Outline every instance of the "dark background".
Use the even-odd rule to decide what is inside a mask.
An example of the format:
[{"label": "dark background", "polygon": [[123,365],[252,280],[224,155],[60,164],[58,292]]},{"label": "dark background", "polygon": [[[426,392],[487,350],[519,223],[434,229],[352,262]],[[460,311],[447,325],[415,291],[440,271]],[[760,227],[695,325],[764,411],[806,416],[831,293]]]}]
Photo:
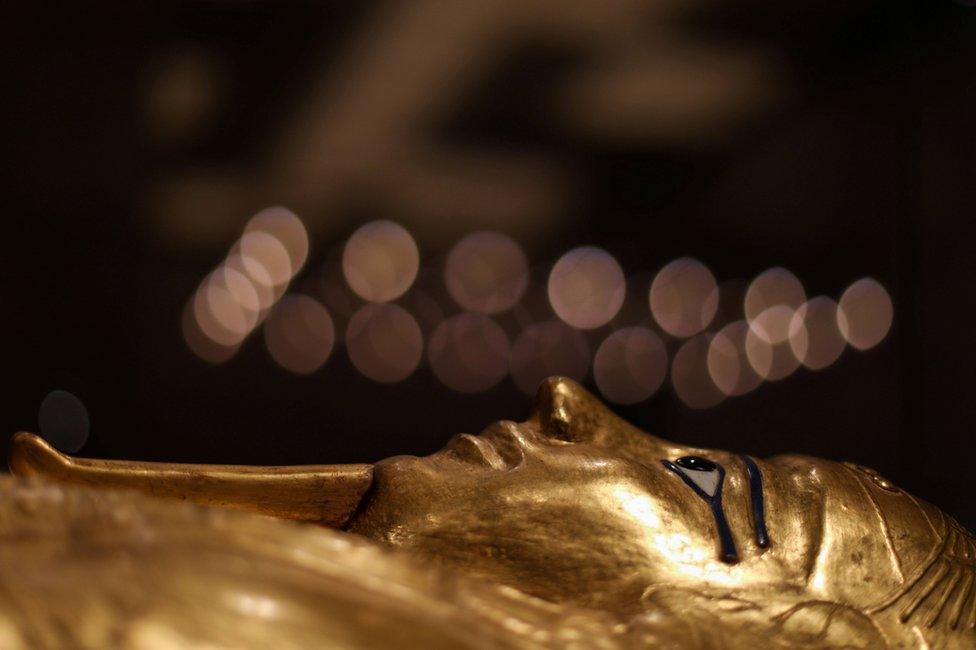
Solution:
[{"label": "dark background", "polygon": [[[359,375],[339,348],[319,372],[304,378],[277,368],[256,336],[226,365],[208,365],[186,349],[179,326],[183,304],[258,208],[277,202],[293,206],[309,225],[312,255],[297,283],[307,282],[359,223],[382,216],[408,225],[433,269],[457,236],[493,225],[515,236],[541,271],[570,247],[594,243],[614,253],[628,275],[643,277],[674,257],[690,254],[706,262],[719,279],[749,278],[776,264],[792,269],[811,295],[838,296],[851,281],[869,274],[890,290],[896,310],[892,332],[879,347],[862,353],[850,350],[824,372],[804,371],[702,412],[684,407],[666,386],[647,402],[618,410],[641,427],[684,442],[770,455],[790,451],[853,460],[873,467],[976,529],[973,417],[974,207],[976,197],[976,13],[950,1],[829,3],[752,1],[732,3],[652,3],[640,22],[606,15],[600,3],[579,2],[579,24],[549,30],[559,6],[543,2],[532,19],[505,18],[505,1],[481,5],[482,19],[517,22],[483,64],[463,69],[448,105],[424,123],[402,127],[432,148],[530,157],[557,172],[550,204],[536,218],[512,213],[498,226],[489,210],[447,219],[440,201],[404,203],[377,175],[357,178],[357,191],[322,199],[294,180],[305,154],[288,157],[288,132],[302,146],[303,112],[319,81],[342,72],[356,89],[356,61],[382,51],[384,30],[418,31],[399,4],[210,2],[7,10],[3,109],[7,165],[3,229],[5,267],[0,282],[7,375],[0,418],[2,431],[37,430],[38,405],[49,390],[68,389],[88,406],[93,432],[81,455],[175,461],[275,464],[369,461],[398,453],[430,453],[455,431],[476,431],[493,419],[524,417],[531,402],[507,380],[479,396],[444,389],[424,364],[403,384],[379,385]],[[758,52],[758,73],[726,93],[688,94],[687,107],[671,109],[674,127],[588,130],[565,118],[559,90],[591,68],[596,47],[611,47],[627,28],[627,41],[681,54],[689,41],[711,53],[696,64],[720,80],[733,53]],[[179,69],[189,59],[188,89],[165,92],[166,70]],[[450,16],[431,22],[429,43],[464,21]],[[412,65],[410,56],[387,61],[393,79]],[[343,160],[350,152],[339,148],[321,154]]]}]

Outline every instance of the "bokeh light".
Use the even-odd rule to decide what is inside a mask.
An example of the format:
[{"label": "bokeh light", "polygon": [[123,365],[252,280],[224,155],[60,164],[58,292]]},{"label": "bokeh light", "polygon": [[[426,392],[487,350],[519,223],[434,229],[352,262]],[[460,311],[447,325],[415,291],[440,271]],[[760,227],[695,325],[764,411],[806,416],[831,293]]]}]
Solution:
[{"label": "bokeh light", "polygon": [[48,442],[61,451],[73,453],[81,449],[87,440],[90,432],[90,421],[87,409],[81,400],[70,392],[62,390],[53,390],[45,396],[41,403],[38,414],[38,423],[41,434]]},{"label": "bokeh light", "polygon": [[883,340],[891,328],[893,317],[893,306],[890,296],[883,286],[872,278],[863,278],[853,283],[843,294],[838,304],[837,319],[838,326],[845,340],[853,347],[859,350],[866,350],[875,346]]},{"label": "bokeh light", "polygon": [[746,340],[750,327],[743,319],[728,324],[716,333],[710,341],[707,362],[709,374],[714,384],[727,396],[740,396],[757,388],[762,382],[762,378],[753,368],[749,361],[746,351]]},{"label": "bokeh light", "polygon": [[656,333],[647,327],[634,326],[623,328],[612,333],[601,343],[594,357],[593,368],[594,379],[598,388],[607,399],[618,404],[635,404],[648,398],[659,389],[667,374],[668,364],[668,355],[664,344]]},{"label": "bokeh light", "polygon": [[419,253],[416,243],[408,231],[398,224],[387,220],[379,220],[365,224],[355,231],[345,245],[342,260],[343,273],[351,289],[363,299],[372,302],[383,302],[393,300],[405,293],[416,279],[419,267]]},{"label": "bokeh light", "polygon": [[790,329],[796,310],[790,306],[783,304],[778,304],[761,312],[748,322],[755,335],[765,342],[772,344],[780,344],[788,341],[790,334]]},{"label": "bokeh light", "polygon": [[835,362],[843,352],[846,343],[838,325],[838,312],[837,305],[830,297],[818,296],[805,303],[795,312],[790,328],[789,343],[798,361],[811,370],[819,370],[825,368]]},{"label": "bokeh light", "polygon": [[429,363],[433,372],[442,383],[453,390],[466,393],[478,393],[493,387],[507,375],[509,368],[510,346],[508,338],[502,328],[490,318],[481,314],[463,313],[449,318],[438,325],[430,339],[427,352]]},{"label": "bokeh light", "polygon": [[762,337],[767,343],[778,344],[787,340],[789,336],[789,329],[793,314],[806,300],[806,294],[803,286],[793,273],[782,267],[774,267],[762,273],[751,282],[744,298],[744,308],[747,321],[751,324],[763,315],[762,327],[756,330],[756,334]]},{"label": "bokeh light", "polygon": [[590,363],[590,349],[583,334],[558,320],[549,320],[527,326],[516,339],[512,347],[510,371],[514,382],[521,391],[529,395],[534,395],[542,381],[550,376],[559,375],[582,381],[586,376]]},{"label": "bokeh light", "polygon": [[292,278],[296,270],[292,265],[290,254],[281,241],[275,236],[267,232],[259,230],[252,230],[243,234],[232,253],[239,253],[243,264],[249,275],[256,277],[267,277],[273,286],[277,288],[287,284]]},{"label": "bokeh light", "polygon": [[581,247],[572,250],[561,257],[554,266],[548,279],[548,297],[553,310],[563,321],[579,329],[594,329],[607,323],[616,315],[623,303],[626,291],[626,283],[622,269],[614,257],[604,250],[594,247]]},{"label": "bokeh light", "polygon": [[276,288],[270,274],[259,261],[253,258],[246,258],[238,252],[232,252],[224,262],[223,267],[244,275],[249,281],[257,299],[258,312],[263,312],[269,309],[279,296],[279,292]]},{"label": "bokeh light", "polygon": [[707,327],[714,317],[719,303],[718,289],[714,276],[706,266],[696,259],[685,257],[670,262],[660,270],[653,280],[649,294],[649,301],[652,314],[662,329],[671,335],[682,338],[693,336]]},{"label": "bokeh light", "polygon": [[[447,255],[443,276],[436,269],[421,270],[417,243],[405,228],[386,219],[367,223],[352,233],[330,273],[313,279],[312,294],[283,296],[309,254],[308,234],[302,221],[285,207],[271,207],[253,216],[226,259],[204,280],[184,310],[182,327],[187,346],[200,358],[214,364],[226,362],[265,318],[265,344],[274,361],[293,374],[312,374],[324,364],[344,336],[350,361],[365,376],[379,382],[399,382],[413,374],[423,357],[427,338],[427,359],[435,376],[446,386],[459,392],[478,393],[497,385],[508,371],[519,390],[532,395],[541,381],[555,374],[584,380],[592,360],[595,385],[611,403],[634,404],[647,399],[659,389],[669,372],[678,398],[692,408],[709,408],[728,396],[744,395],[767,381],[783,380],[798,368],[822,369],[835,362],[848,342],[859,350],[874,346],[886,336],[892,324],[892,301],[883,287],[868,277],[850,285],[838,304],[822,296],[807,301],[805,289],[795,275],[781,267],[768,269],[749,283],[733,279],[719,286],[710,268],[689,256],[671,261],[654,274],[646,272],[630,279],[639,292],[628,296],[628,283],[617,260],[604,249],[588,246],[571,249],[552,266],[544,285],[533,283],[524,249],[509,236],[495,231],[477,231],[458,240]],[[655,322],[671,337],[687,339],[670,359],[662,334],[646,327],[645,295]],[[612,324],[614,331],[604,338],[593,356],[583,332]],[[466,311],[445,320],[451,300]],[[512,344],[503,326],[522,329]],[[400,306],[389,302],[409,292]]]},{"label": "bokeh light", "polygon": [[469,234],[454,245],[447,258],[445,270],[445,284],[452,298],[463,308],[469,311],[486,314],[496,314],[510,309],[515,306],[525,293],[529,279],[528,261],[521,247],[508,236],[497,232],[484,231]]},{"label": "bokeh light", "polygon": [[321,367],[331,354],[335,341],[335,330],[333,321],[326,308],[309,296],[298,294],[291,294],[282,298],[269,315],[264,327],[265,342],[270,355],[281,367],[296,374],[311,374]]},{"label": "bokeh light", "polygon": [[[789,326],[794,312],[792,308],[782,304],[767,309],[759,314],[749,325],[745,343],[747,357],[751,366],[762,379],[769,381],[778,381],[790,375],[799,367],[800,363],[793,351],[789,341]],[[779,340],[784,318],[786,318],[785,337]]]},{"label": "bokeh light", "polygon": [[276,238],[282,245],[288,254],[292,276],[304,265],[307,258],[309,247],[308,233],[304,225],[297,215],[286,208],[279,206],[274,206],[263,210],[250,219],[245,228],[245,233],[258,232],[264,232]]},{"label": "bokeh light", "polygon": [[[211,310],[215,318],[226,328],[233,331],[239,330],[245,334],[254,328],[257,323],[261,309],[261,300],[256,288],[248,276],[225,263],[214,271],[208,285],[208,299],[216,302],[211,304]],[[217,307],[225,295],[229,295],[238,308],[233,310],[222,310]]]},{"label": "bokeh light", "polygon": [[708,363],[710,344],[710,337],[704,334],[700,334],[685,341],[674,355],[671,368],[671,382],[676,393],[682,402],[690,408],[699,409],[709,408],[718,404],[724,399],[724,394],[712,380],[709,372]]},{"label": "bokeh light", "polygon": [[193,298],[193,313],[198,327],[202,333],[217,344],[228,347],[239,345],[249,332],[252,321],[251,314],[243,307],[215,273],[208,276],[198,289]]},{"label": "bokeh light", "polygon": [[241,238],[235,243],[226,259],[201,283],[183,314],[182,327],[184,338],[189,348],[199,357],[211,363],[223,363],[235,354],[240,345],[253,331],[287,289],[295,274],[304,263],[308,253],[308,240],[304,225],[293,213],[284,208],[274,207],[261,211],[249,221]]},{"label": "bokeh light", "polygon": [[240,345],[223,345],[215,341],[204,333],[199,326],[195,313],[196,295],[187,302],[182,314],[181,325],[182,332],[186,345],[197,357],[211,364],[222,364],[232,358],[238,349]]},{"label": "bokeh light", "polygon": [[350,319],[346,331],[345,343],[350,360],[360,373],[377,382],[391,383],[404,380],[412,374],[421,360],[423,348],[423,339],[419,325],[410,313],[398,305],[387,303],[370,303],[359,308]]}]

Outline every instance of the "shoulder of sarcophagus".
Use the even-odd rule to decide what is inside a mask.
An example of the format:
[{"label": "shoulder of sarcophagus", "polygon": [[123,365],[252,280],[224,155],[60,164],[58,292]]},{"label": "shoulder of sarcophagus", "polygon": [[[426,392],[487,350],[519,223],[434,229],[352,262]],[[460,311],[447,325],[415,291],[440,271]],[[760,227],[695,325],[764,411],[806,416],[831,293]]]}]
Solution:
[{"label": "shoulder of sarcophagus", "polygon": [[0,649],[57,648],[303,648],[338,647],[355,649],[401,647],[431,648],[632,647],[620,640],[626,633],[609,613],[554,604],[499,585],[451,572],[350,533],[238,511],[199,506],[171,499],[158,499],[139,493],[0,476]]}]

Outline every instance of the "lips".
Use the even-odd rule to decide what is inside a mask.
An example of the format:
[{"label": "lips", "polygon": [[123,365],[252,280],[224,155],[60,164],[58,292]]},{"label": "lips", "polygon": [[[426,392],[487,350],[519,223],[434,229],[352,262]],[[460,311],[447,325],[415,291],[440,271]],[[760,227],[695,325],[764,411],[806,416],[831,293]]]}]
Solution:
[{"label": "lips", "polygon": [[477,436],[464,433],[453,436],[444,448],[462,461],[498,470],[507,470],[518,466],[524,458],[525,444],[515,424],[510,422],[495,422]]},{"label": "lips", "polygon": [[462,461],[495,469],[506,469],[504,462],[494,447],[489,441],[470,434],[463,433],[455,435],[451,438],[445,448]]}]

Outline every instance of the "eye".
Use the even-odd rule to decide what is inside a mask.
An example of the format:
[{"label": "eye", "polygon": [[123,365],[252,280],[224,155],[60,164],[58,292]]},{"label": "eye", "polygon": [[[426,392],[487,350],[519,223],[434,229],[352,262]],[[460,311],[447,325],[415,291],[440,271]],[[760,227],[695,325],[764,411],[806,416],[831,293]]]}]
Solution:
[{"label": "eye", "polygon": [[717,464],[707,459],[696,456],[685,456],[676,459],[675,464],[681,474],[696,485],[708,497],[715,497],[720,483],[720,477]]},{"label": "eye", "polygon": [[714,462],[704,458],[696,456],[686,456],[676,459],[676,464],[683,468],[697,471],[710,472],[717,470],[717,466]]},{"label": "eye", "polygon": [[675,474],[702,499],[710,506],[715,522],[720,544],[720,559],[724,562],[732,564],[738,562],[738,556],[733,537],[722,507],[722,487],[725,471],[720,465],[708,459],[696,456],[684,456],[672,461],[661,459],[664,467]]}]

